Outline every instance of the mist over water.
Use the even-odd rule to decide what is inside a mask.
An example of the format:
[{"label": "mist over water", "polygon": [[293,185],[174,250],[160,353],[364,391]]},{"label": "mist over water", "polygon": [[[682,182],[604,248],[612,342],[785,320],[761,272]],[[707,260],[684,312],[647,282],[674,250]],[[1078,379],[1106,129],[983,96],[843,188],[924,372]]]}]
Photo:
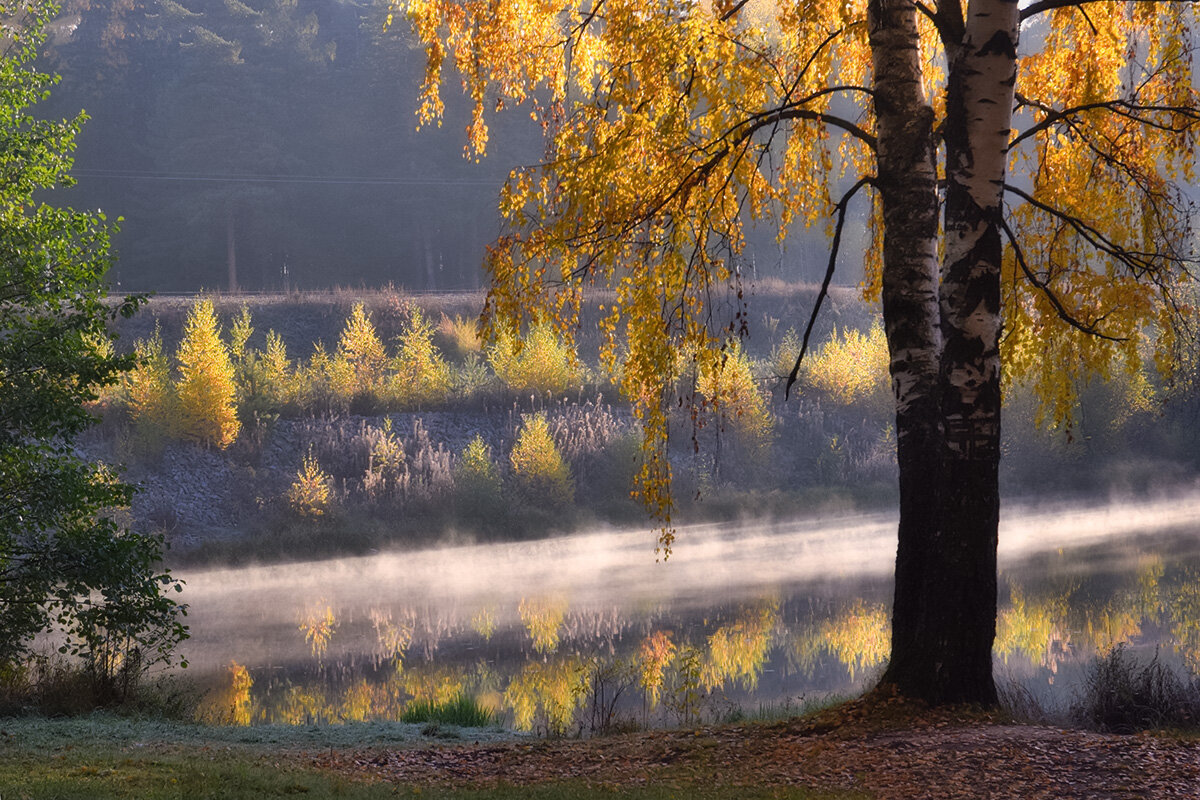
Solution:
[{"label": "mist over water", "polygon": [[[326,676],[339,670],[349,677],[390,664],[392,672],[447,669],[464,675],[483,666],[516,674],[522,663],[607,654],[618,659],[660,634],[703,655],[709,691],[741,702],[855,689],[886,656],[886,624],[895,554],[896,518],[890,513],[766,524],[720,524],[681,528],[669,560],[656,559],[654,531],[604,531],[537,542],[475,545],[294,564],[201,571],[184,575],[192,636],[185,649],[195,671],[219,673],[233,661],[277,677],[291,670]],[[1144,578],[1112,578],[1138,569],[1167,584],[1175,573],[1162,559],[1196,559],[1200,551],[1200,491],[1162,499],[1097,504],[1006,508],[1000,525],[1001,615],[997,652],[1010,671],[1036,684],[1053,684],[1064,662],[1084,663],[1103,643],[1084,646],[1073,627],[1098,628],[1090,616],[1082,624],[1055,598],[1077,590],[1058,588],[1065,573],[1101,575],[1093,617],[1113,620],[1112,601]],[[1148,624],[1131,611],[1110,637],[1138,640],[1171,622]]]}]

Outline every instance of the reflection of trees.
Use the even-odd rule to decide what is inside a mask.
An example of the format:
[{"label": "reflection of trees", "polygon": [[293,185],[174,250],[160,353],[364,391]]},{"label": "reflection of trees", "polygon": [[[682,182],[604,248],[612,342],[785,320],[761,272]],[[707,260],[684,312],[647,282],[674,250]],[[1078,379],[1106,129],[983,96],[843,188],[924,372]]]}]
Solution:
[{"label": "reflection of trees", "polygon": [[1169,594],[1170,600],[1168,604],[1171,631],[1177,648],[1192,671],[1200,671],[1200,572],[1193,568],[1183,570],[1177,581],[1173,581]]},{"label": "reflection of trees", "polygon": [[567,602],[559,598],[542,598],[528,599],[524,598],[519,602],[518,613],[533,642],[534,649],[541,654],[551,653],[558,649],[561,628],[568,606]]},{"label": "reflection of trees", "polygon": [[344,691],[338,709],[338,718],[346,722],[361,722],[379,716],[378,691],[364,679],[360,679],[351,683]]},{"label": "reflection of trees", "polygon": [[495,620],[496,609],[494,605],[489,604],[479,608],[472,617],[470,624],[471,628],[486,640],[490,640],[496,628],[496,618]]},{"label": "reflection of trees", "polygon": [[[888,653],[889,629],[886,605],[856,599],[824,604],[812,618],[796,621],[777,598],[711,610],[703,627],[674,626],[670,605],[645,606],[629,613],[609,606],[569,609],[564,598],[525,598],[516,604],[521,627],[512,628],[512,605],[487,604],[473,609],[399,606],[336,613],[323,599],[309,605],[300,617],[300,629],[317,660],[325,655],[335,631],[341,641],[352,633],[366,637],[365,649],[379,656],[362,662],[366,673],[352,662],[318,670],[324,687],[254,684],[245,668],[234,663],[220,688],[206,698],[198,714],[205,721],[244,725],[255,719],[272,722],[349,721],[399,718],[409,701],[443,705],[466,693],[486,708],[511,713],[514,727],[560,734],[588,724],[589,706],[593,727],[603,727],[618,713],[657,712],[663,720],[695,721],[722,689],[757,690],[774,647],[783,642],[787,663],[803,676],[841,679],[837,661],[854,681],[884,663]],[[1056,579],[1053,570],[1021,573],[1039,576],[1032,587],[1011,581],[999,614],[995,653],[1007,663],[1015,660],[1056,672],[1065,659],[1084,659],[1142,635],[1172,636],[1177,650],[1193,669],[1200,669],[1200,568],[1164,564],[1163,558],[1143,556],[1129,569]],[[464,660],[435,664],[431,657],[441,637],[465,637],[470,648],[449,648]],[[492,641],[488,648],[491,663],[470,651],[480,643],[471,631]],[[516,663],[512,650],[522,650],[532,663]]]},{"label": "reflection of trees", "polygon": [[406,670],[401,678],[404,692],[411,697],[410,701],[435,706],[447,705],[465,692],[465,677],[462,669],[430,665]]},{"label": "reflection of trees", "polygon": [[669,632],[656,631],[645,638],[640,647],[637,662],[640,682],[644,692],[648,708],[652,710],[658,705],[665,679],[665,672],[673,657],[676,649]]},{"label": "reflection of trees", "polygon": [[307,605],[300,619],[299,628],[311,648],[313,656],[319,659],[323,658],[327,650],[329,642],[337,626],[335,615],[329,603],[324,600],[318,600]]},{"label": "reflection of trees", "polygon": [[1070,638],[1066,625],[1068,606],[1066,595],[1054,595],[1046,597],[1028,597],[1022,587],[1012,584],[1010,606],[999,611],[994,651],[1007,664],[1011,656],[1020,655],[1032,663],[1043,666],[1056,673],[1068,649]]},{"label": "reflection of trees", "polygon": [[852,681],[858,672],[876,667],[884,663],[890,654],[890,624],[886,608],[879,604],[868,604],[857,598],[847,611],[822,623],[821,633],[826,649],[847,667]]},{"label": "reflection of trees", "polygon": [[531,730],[542,725],[548,734],[561,735],[572,725],[576,712],[585,704],[587,691],[587,670],[583,660],[576,656],[560,656],[547,661],[526,663],[518,674],[513,677],[504,693],[504,704],[512,710],[514,727],[521,730]]},{"label": "reflection of trees", "polygon": [[877,667],[885,662],[890,652],[890,624],[886,607],[880,604],[870,604],[856,598],[847,608],[805,628],[795,630],[789,640],[787,654],[789,665],[802,675],[811,676],[819,658],[824,655],[832,657],[848,669],[852,681],[859,672]]},{"label": "reflection of trees", "polygon": [[755,688],[770,651],[774,631],[779,620],[779,599],[769,599],[744,609],[733,623],[719,627],[709,638],[707,655],[701,671],[701,680],[710,691],[735,681],[748,691]]},{"label": "reflection of trees", "polygon": [[295,725],[306,725],[332,722],[336,718],[332,706],[321,687],[313,685],[297,686],[293,685],[286,688],[273,708],[267,709],[267,722]]},{"label": "reflection of trees", "polygon": [[405,654],[412,642],[416,621],[416,613],[410,609],[405,609],[398,612],[399,620],[394,622],[392,616],[392,611],[388,609],[372,608],[368,613],[373,624],[380,653],[385,658],[394,659],[397,664],[402,664]]},{"label": "reflection of trees", "polygon": [[1107,597],[1097,608],[1088,608],[1087,604],[1073,597],[1070,604],[1074,615],[1083,614],[1082,623],[1071,627],[1081,629],[1085,642],[1099,654],[1106,655],[1117,645],[1139,635],[1145,621],[1159,618],[1162,610],[1160,583],[1164,573],[1163,561],[1158,557],[1145,560],[1138,570],[1133,585],[1104,593]]},{"label": "reflection of trees", "polygon": [[203,698],[197,711],[197,719],[204,724],[246,726],[250,724],[252,717],[251,689],[253,682],[247,668],[235,662],[230,662],[226,683]]}]

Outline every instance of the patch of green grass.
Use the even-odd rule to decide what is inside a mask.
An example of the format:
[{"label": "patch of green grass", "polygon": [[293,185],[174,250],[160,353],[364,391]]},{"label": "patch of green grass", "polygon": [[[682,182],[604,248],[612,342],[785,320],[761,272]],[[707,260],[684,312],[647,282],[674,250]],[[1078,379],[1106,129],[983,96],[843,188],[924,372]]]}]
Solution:
[{"label": "patch of green grass", "polygon": [[252,728],[214,727],[99,715],[64,720],[0,719],[0,797],[39,800],[235,800],[306,797],[315,800],[371,800],[395,797],[418,797],[439,800],[605,800],[613,798],[640,800],[743,798],[750,800],[865,800],[869,795],[857,792],[830,792],[788,787],[747,787],[731,785],[684,772],[658,776],[655,785],[643,787],[616,787],[575,780],[533,785],[467,789],[392,784],[329,773],[314,765],[314,758],[332,748],[357,747],[420,739],[415,726],[392,723],[336,726],[263,726]]},{"label": "patch of green grass", "polygon": [[432,701],[417,701],[407,704],[400,720],[407,723],[438,723],[475,728],[486,727],[496,724],[497,719],[491,711],[483,707],[473,698],[465,694],[460,694],[446,703],[436,703]]},{"label": "patch of green grass", "polygon": [[150,746],[150,752],[79,750],[65,751],[43,757],[27,756],[16,759],[0,758],[0,796],[38,800],[126,800],[229,800],[294,797],[363,799],[393,797],[393,787],[382,783],[361,783],[296,764],[283,763],[267,754],[252,755],[207,748],[194,752],[158,752],[163,748]]}]

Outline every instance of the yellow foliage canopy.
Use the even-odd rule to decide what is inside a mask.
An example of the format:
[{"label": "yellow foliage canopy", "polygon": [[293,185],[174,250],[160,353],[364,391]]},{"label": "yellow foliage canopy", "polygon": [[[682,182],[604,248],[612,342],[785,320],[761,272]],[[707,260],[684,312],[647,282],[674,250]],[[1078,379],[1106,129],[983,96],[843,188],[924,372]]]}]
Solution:
[{"label": "yellow foliage canopy", "polygon": [[235,406],[236,390],[233,367],[228,349],[221,339],[219,327],[211,299],[202,299],[192,307],[185,322],[184,333],[177,355],[180,373],[178,392],[184,435],[203,443],[223,449],[235,441],[240,428]]},{"label": "yellow foliage canopy", "polygon": [[[422,124],[440,121],[445,61],[453,64],[474,107],[465,149],[478,158],[488,145],[487,112],[524,103],[546,131],[548,157],[541,166],[513,170],[499,200],[508,231],[490,251],[485,334],[515,336],[522,321],[553,324],[569,338],[586,289],[603,286],[615,299],[602,307],[603,355],[646,431],[640,483],[643,500],[669,522],[671,472],[665,457],[668,409],[682,351],[713,363],[732,331],[713,318],[714,300],[742,299],[738,259],[748,221],[769,221],[784,238],[799,225],[831,221],[835,191],[865,177],[869,188],[876,165],[872,62],[864,0],[810,0],[794,3],[512,0],[408,0],[393,7],[406,13],[428,57],[419,113]],[[1089,2],[1086,10],[1064,8],[1026,18],[1017,89],[1017,130],[1010,141],[1008,190],[1004,357],[1011,377],[1031,374],[1052,417],[1068,415],[1080,376],[1118,364],[1137,369],[1141,334],[1150,334],[1159,366],[1167,369],[1175,342],[1170,323],[1189,310],[1173,302],[1189,253],[1178,183],[1191,179],[1200,108],[1189,61],[1195,10],[1187,3]],[[919,17],[923,80],[939,128],[946,116],[946,51],[936,22]],[[869,296],[879,292],[881,231],[876,192],[870,224],[874,241],[866,253]]]}]

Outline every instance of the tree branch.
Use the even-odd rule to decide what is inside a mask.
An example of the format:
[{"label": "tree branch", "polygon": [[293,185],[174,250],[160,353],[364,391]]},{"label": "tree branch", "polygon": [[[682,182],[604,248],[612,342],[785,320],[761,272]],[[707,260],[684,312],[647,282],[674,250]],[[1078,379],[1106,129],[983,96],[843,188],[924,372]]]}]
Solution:
[{"label": "tree branch", "polygon": [[1111,257],[1130,268],[1139,277],[1155,271],[1155,261],[1166,260],[1182,263],[1183,259],[1177,257],[1155,252],[1140,252],[1131,250],[1116,243],[1100,231],[1077,217],[1036,199],[1026,192],[1011,185],[1005,185],[1005,191],[1016,195],[1041,211],[1061,221],[1073,229],[1094,249]]},{"label": "tree branch", "polygon": [[[1059,8],[1080,7],[1087,3],[1102,1],[1100,0],[1038,0],[1020,11],[1020,21],[1023,22],[1027,19],[1041,13]],[[1144,0],[1150,2],[1175,3],[1196,3],[1198,0]]]},{"label": "tree branch", "polygon": [[1172,133],[1182,133],[1185,128],[1177,128],[1139,116],[1139,112],[1157,112],[1178,114],[1200,124],[1200,111],[1183,106],[1171,106],[1143,105],[1120,99],[1093,102],[1064,109],[1056,109],[1019,94],[1015,97],[1020,105],[1035,108],[1047,114],[1046,118],[1025,130],[1012,139],[1009,145],[1010,149],[1025,140],[1059,123],[1067,122],[1080,113],[1095,110],[1105,110],[1147,126]]},{"label": "tree branch", "polygon": [[1054,291],[1049,287],[1048,282],[1041,280],[1028,265],[1017,238],[1005,219],[1001,219],[1001,225],[1006,237],[1013,248],[1015,258],[1022,271],[1030,283],[1042,292],[1056,312],[1060,319],[1072,327],[1086,334],[1102,339],[1115,342],[1122,342],[1127,341],[1127,337],[1116,337],[1104,334],[1093,325],[1082,322],[1069,312]]},{"label": "tree branch", "polygon": [[836,206],[838,217],[825,275],[804,333],[800,351],[785,385],[785,400],[789,397],[791,388],[795,384],[802,361],[807,351],[810,337],[821,307],[827,295],[834,273],[849,202],[863,186],[874,183],[874,178],[869,176],[859,179],[842,198]]}]

